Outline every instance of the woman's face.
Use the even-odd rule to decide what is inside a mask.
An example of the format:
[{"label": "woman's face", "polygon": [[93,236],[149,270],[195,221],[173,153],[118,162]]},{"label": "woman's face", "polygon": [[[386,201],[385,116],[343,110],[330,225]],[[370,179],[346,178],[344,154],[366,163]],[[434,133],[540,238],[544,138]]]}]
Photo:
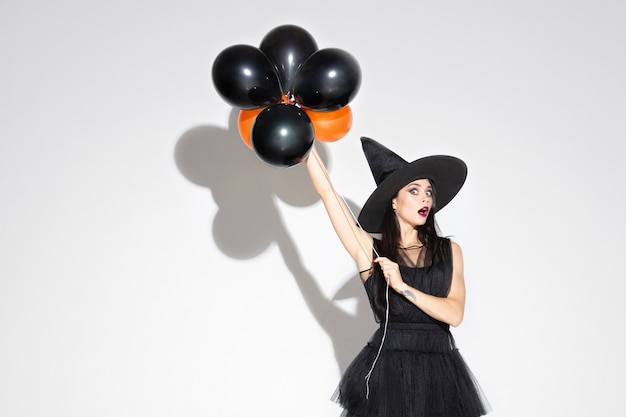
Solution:
[{"label": "woman's face", "polygon": [[433,206],[433,187],[428,179],[418,179],[408,184],[400,190],[394,199],[392,199],[392,206],[400,224],[407,224],[413,227],[424,225],[429,214]]}]

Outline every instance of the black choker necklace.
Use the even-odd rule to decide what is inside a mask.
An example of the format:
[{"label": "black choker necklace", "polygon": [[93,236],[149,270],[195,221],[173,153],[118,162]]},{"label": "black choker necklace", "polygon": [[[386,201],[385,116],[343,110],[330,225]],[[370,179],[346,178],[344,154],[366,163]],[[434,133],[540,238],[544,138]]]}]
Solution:
[{"label": "black choker necklace", "polygon": [[418,245],[418,244],[414,245],[413,245],[405,247],[398,246],[398,249],[403,250],[420,249],[425,245],[422,244]]}]

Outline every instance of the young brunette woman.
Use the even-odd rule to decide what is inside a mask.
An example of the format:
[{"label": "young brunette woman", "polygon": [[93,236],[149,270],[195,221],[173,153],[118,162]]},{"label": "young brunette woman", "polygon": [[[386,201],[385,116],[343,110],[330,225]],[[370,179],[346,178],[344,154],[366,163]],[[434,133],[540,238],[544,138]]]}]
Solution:
[{"label": "young brunette woman", "polygon": [[316,150],[312,150],[305,163],[315,189],[319,193],[334,229],[347,252],[354,260],[380,327],[346,370],[333,397],[344,408],[343,417],[476,417],[486,414],[489,406],[472,374],[458,351],[449,328],[460,324],[463,318],[465,302],[465,289],[462,252],[458,244],[438,235],[434,214],[453,199],[465,182],[467,171],[465,163],[458,158],[441,155],[424,157],[409,163],[381,144],[369,138],[361,138],[363,149],[377,186],[364,205],[356,221],[343,199],[336,191]]}]

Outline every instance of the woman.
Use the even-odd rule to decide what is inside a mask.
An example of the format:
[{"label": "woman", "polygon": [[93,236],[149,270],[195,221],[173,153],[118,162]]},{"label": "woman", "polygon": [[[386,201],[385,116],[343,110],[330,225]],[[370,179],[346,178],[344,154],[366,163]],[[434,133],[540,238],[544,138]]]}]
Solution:
[{"label": "woman", "polygon": [[[345,201],[335,191],[315,148],[305,162],[314,187],[321,197],[339,239],[356,264],[372,307],[381,326],[347,369],[333,398],[344,408],[343,417],[474,417],[486,414],[488,405],[470,371],[456,348],[448,326],[458,326],[463,319],[465,300],[462,253],[458,244],[437,235],[434,214],[451,201],[465,182],[467,168],[462,160],[449,156],[429,156],[409,163],[379,143],[369,138],[361,138],[363,149],[377,186],[363,207],[356,223]],[[373,238],[372,234],[380,234],[380,239]]]}]

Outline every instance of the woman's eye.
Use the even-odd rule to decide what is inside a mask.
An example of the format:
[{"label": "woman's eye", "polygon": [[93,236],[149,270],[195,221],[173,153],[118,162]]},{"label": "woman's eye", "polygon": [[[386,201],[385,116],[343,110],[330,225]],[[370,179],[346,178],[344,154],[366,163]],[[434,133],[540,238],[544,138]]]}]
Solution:
[{"label": "woman's eye", "polygon": [[426,190],[426,194],[428,197],[432,197],[433,194],[432,191],[428,190],[427,192]]}]

